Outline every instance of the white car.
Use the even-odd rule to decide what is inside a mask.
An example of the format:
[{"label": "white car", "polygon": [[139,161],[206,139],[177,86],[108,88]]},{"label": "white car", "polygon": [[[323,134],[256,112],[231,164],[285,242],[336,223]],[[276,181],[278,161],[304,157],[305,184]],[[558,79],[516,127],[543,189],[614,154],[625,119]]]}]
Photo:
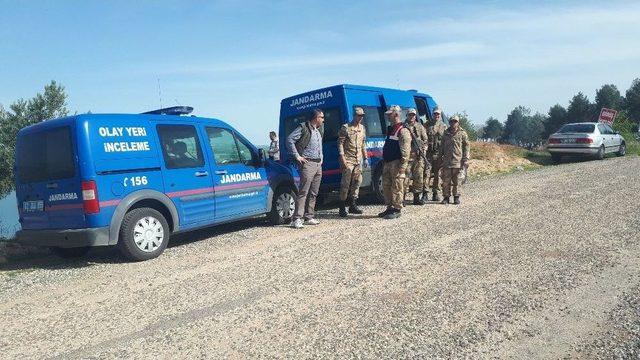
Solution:
[{"label": "white car", "polygon": [[550,153],[554,162],[560,162],[562,155],[577,155],[592,156],[602,160],[607,153],[615,153],[619,156],[624,156],[626,153],[626,146],[625,139],[617,132],[612,129],[608,124],[600,123],[588,123],[572,123],[564,125],[560,130],[550,136],[548,140],[547,149]]}]

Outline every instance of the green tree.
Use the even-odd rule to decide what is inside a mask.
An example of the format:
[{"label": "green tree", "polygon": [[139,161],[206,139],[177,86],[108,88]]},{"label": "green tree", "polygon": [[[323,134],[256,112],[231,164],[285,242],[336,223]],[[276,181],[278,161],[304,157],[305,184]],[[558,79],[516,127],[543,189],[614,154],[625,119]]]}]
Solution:
[{"label": "green tree", "polygon": [[568,122],[567,114],[567,110],[563,106],[556,104],[549,109],[548,116],[544,124],[544,130],[543,137],[547,137],[558,130],[565,124]]},{"label": "green tree", "polygon": [[21,128],[49,119],[67,116],[66,100],[67,98],[64,87],[52,80],[51,83],[45,86],[43,93],[39,93],[33,98],[28,100],[20,99],[11,104],[8,111],[4,110],[0,105],[0,196],[8,193],[13,187],[13,164],[17,133]]},{"label": "green tree", "polygon": [[595,116],[598,116],[602,108],[608,108],[617,110],[621,110],[621,106],[623,102],[623,99],[618,89],[615,85],[611,84],[606,84],[596,91],[595,104]]},{"label": "green tree", "polygon": [[505,123],[503,135],[501,141],[502,141],[514,144],[529,143],[537,143],[542,139],[544,130],[544,124],[547,118],[543,115],[538,113],[531,115],[531,110],[522,106],[516,106],[508,116]]},{"label": "green tree", "polygon": [[547,122],[547,118],[544,114],[537,113],[532,116],[528,117],[525,125],[527,130],[522,139],[523,142],[528,143],[537,143],[543,140],[545,128],[544,124]]},{"label": "green tree", "polygon": [[637,124],[640,123],[640,78],[634,79],[630,88],[626,92],[625,96],[624,107],[630,119]]},{"label": "green tree", "polygon": [[474,125],[469,121],[467,112],[466,111],[462,111],[464,112],[453,114],[456,115],[460,118],[460,126],[466,131],[469,138],[469,140],[474,141],[478,139],[478,131]]},{"label": "green tree", "polygon": [[570,102],[569,106],[567,110],[568,123],[593,121],[596,119],[593,114],[594,114],[594,106],[585,95],[581,92],[580,92],[574,96]]},{"label": "green tree", "polygon": [[530,110],[523,106],[518,106],[514,108],[508,116],[504,126],[504,130],[502,138],[502,141],[515,144],[519,142],[521,137],[524,130],[524,125],[526,118],[530,114]]},{"label": "green tree", "polygon": [[500,121],[493,117],[487,118],[487,120],[483,129],[483,138],[497,139],[501,137],[504,130],[504,125]]}]

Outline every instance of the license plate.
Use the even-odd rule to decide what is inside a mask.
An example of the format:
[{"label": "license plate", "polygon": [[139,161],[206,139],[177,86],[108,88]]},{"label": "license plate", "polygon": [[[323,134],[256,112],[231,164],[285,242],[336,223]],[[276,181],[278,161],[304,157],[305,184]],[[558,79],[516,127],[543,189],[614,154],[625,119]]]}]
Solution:
[{"label": "license plate", "polygon": [[576,141],[573,139],[562,139],[561,142],[564,143],[573,143]]},{"label": "license plate", "polygon": [[23,211],[26,212],[36,212],[43,211],[44,207],[44,203],[43,200],[39,200],[35,201],[24,201],[23,204]]}]

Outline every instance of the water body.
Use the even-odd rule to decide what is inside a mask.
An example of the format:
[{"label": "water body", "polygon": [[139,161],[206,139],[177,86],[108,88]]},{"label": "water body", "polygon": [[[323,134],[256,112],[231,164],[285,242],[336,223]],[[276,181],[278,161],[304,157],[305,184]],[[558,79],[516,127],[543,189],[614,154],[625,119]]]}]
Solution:
[{"label": "water body", "polygon": [[13,236],[20,228],[18,220],[18,212],[16,204],[16,196],[15,191],[10,193],[6,196],[0,200],[0,237],[5,237],[9,238]]}]

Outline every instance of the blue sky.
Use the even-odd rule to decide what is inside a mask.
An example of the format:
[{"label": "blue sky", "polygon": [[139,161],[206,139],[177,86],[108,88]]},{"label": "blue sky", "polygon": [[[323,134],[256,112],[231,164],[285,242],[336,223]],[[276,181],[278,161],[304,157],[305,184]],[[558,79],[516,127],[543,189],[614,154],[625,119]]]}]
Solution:
[{"label": "blue sky", "polygon": [[417,89],[431,94],[448,113],[466,110],[473,122],[482,123],[491,115],[503,121],[514,106],[523,105],[544,113],[556,102],[566,106],[570,97],[581,90],[593,100],[596,88],[606,83],[616,84],[623,93],[640,73],[640,2],[540,1],[535,3],[510,1],[468,2],[401,1],[105,1],[0,1],[0,103],[7,107],[14,99],[31,97],[52,79],[67,87],[69,109],[79,112],[140,112],[159,108],[158,78],[163,106],[182,104],[195,106],[195,114],[225,119],[258,144],[267,143],[267,132],[277,126],[280,99],[308,90],[341,83]]}]

